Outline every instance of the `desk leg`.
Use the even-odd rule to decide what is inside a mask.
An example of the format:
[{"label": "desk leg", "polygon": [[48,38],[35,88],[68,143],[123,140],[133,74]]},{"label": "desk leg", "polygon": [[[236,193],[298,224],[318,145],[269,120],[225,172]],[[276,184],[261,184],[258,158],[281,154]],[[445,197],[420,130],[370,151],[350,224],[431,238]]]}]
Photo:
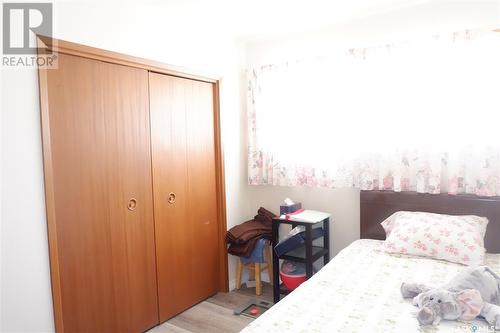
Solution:
[{"label": "desk leg", "polygon": [[324,265],[325,265],[329,262],[330,258],[330,244],[329,237],[330,239],[329,224],[329,218],[327,218],[327,219],[323,221],[323,227],[324,231],[323,244],[324,248],[328,249],[328,253],[324,255]]},{"label": "desk leg", "polygon": [[312,249],[312,224],[308,224],[307,226],[306,224],[306,237],[305,241],[306,257],[306,278],[309,279],[313,274],[313,270]]},{"label": "desk leg", "polygon": [[272,247],[273,269],[273,298],[275,305],[280,299],[280,293],[279,272],[279,259],[274,250],[274,248],[277,244],[278,243],[278,239],[279,223],[277,223],[273,221],[272,224]]}]

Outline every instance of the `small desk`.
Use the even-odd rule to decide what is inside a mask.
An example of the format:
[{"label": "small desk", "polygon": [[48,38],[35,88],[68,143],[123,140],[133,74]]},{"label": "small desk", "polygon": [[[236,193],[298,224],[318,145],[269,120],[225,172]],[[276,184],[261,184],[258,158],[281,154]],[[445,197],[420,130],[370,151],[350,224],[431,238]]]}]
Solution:
[{"label": "small desk", "polygon": [[[287,220],[278,217],[273,219],[272,228],[273,264],[273,293],[274,303],[278,303],[281,298],[281,294],[286,295],[290,292],[284,286],[279,284],[279,270],[279,259],[291,260],[298,262],[305,263],[306,267],[306,279],[309,279],[313,274],[313,263],[322,257],[325,265],[329,262],[330,245],[329,244],[329,218],[326,218],[320,221],[312,223]],[[279,226],[282,224],[288,224],[292,226],[292,228],[301,225],[305,227],[305,242],[297,248],[290,251],[278,257],[273,248],[279,243]],[[321,223],[324,231],[323,242],[323,246],[313,246],[312,229],[317,226],[318,223]]]}]

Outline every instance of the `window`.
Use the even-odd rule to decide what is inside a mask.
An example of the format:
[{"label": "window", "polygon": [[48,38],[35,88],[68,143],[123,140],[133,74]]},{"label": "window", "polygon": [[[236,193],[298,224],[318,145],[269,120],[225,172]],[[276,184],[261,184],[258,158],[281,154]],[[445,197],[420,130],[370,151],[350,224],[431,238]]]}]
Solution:
[{"label": "window", "polygon": [[477,31],[468,31],[411,42],[374,48],[348,50],[340,55],[258,67],[248,71],[249,157],[249,184],[298,185],[333,187],[358,187],[362,189],[380,189],[434,193],[474,193],[480,195],[500,195],[500,33]]}]

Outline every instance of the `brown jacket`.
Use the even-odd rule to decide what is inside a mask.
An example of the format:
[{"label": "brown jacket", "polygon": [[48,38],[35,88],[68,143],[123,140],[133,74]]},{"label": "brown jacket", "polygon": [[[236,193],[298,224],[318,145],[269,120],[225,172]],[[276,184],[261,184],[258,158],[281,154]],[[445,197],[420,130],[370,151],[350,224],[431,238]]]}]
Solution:
[{"label": "brown jacket", "polygon": [[276,216],[272,213],[261,207],[258,211],[258,214],[251,220],[245,222],[230,229],[226,235],[226,240],[229,245],[228,253],[239,256],[249,257],[251,254],[256,243],[259,238],[264,238],[271,239],[272,235],[272,218]]}]

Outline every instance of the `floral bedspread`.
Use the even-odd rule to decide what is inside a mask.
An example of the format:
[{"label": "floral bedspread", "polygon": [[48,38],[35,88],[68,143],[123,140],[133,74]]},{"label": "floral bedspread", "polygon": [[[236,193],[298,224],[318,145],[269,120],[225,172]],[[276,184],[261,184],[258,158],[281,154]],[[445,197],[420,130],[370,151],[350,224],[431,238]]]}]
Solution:
[{"label": "floral bedspread", "polygon": [[[446,282],[466,266],[432,259],[384,253],[382,249],[382,241],[372,240],[358,240],[343,250],[322,269],[310,279],[241,331],[247,333],[284,332],[381,332],[385,333],[432,332],[494,332],[483,319],[472,322],[442,321],[438,326],[420,327],[415,317],[417,309],[412,305],[410,300],[403,300],[400,294],[400,286],[402,282],[420,282],[434,287]],[[486,264],[500,274],[500,254],[486,254]]]}]

